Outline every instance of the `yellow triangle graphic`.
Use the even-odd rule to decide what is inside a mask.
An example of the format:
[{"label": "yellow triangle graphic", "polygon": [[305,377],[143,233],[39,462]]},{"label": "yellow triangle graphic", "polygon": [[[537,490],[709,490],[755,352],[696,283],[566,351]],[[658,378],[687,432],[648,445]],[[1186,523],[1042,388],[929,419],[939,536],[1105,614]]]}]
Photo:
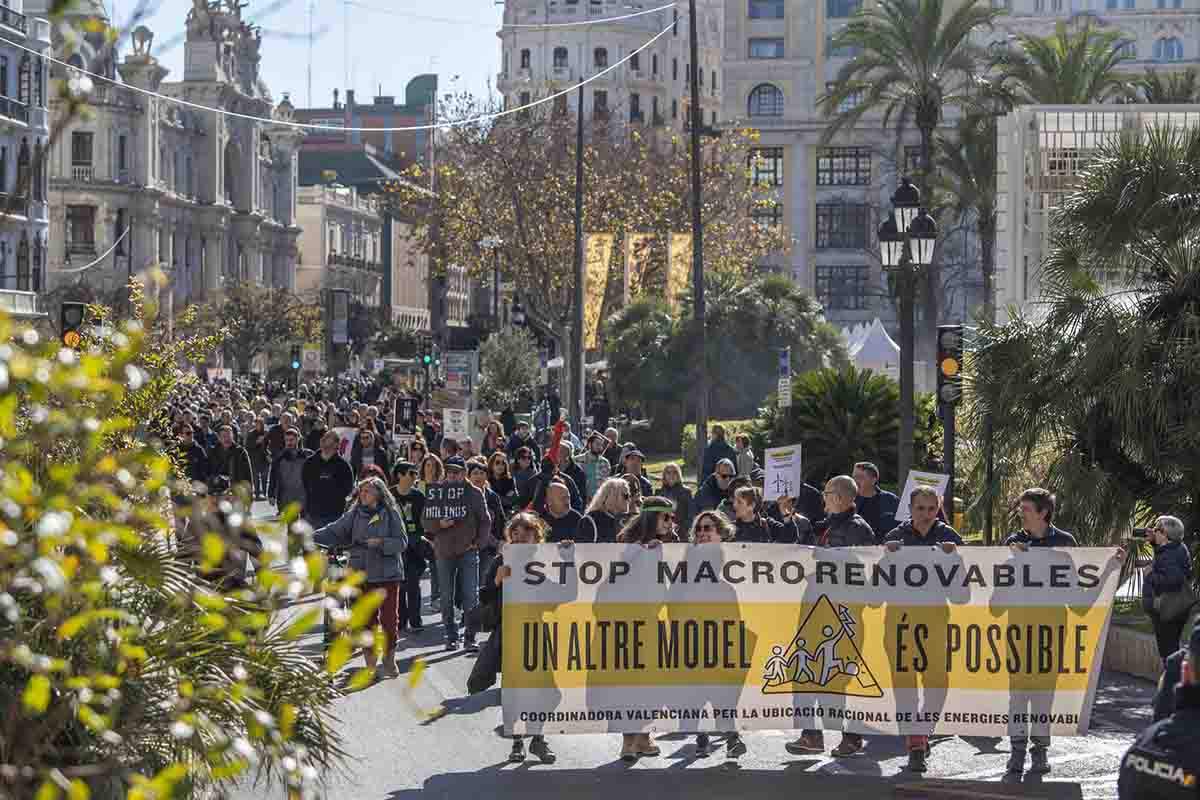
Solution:
[{"label": "yellow triangle graphic", "polygon": [[818,693],[860,697],[883,697],[883,692],[861,653],[856,640],[861,635],[861,622],[854,620],[848,609],[835,607],[826,595],[822,595],[812,607],[786,649],[778,645],[772,648],[769,656],[762,690],[764,694],[789,693]]}]

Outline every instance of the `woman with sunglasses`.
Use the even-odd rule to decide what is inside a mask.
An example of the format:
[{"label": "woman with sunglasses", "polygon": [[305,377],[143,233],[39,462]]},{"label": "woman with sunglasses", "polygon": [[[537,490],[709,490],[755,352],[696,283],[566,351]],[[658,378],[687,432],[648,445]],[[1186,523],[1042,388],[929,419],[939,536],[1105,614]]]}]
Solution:
[{"label": "woman with sunglasses", "polygon": [[504,452],[507,442],[503,427],[498,420],[493,420],[487,424],[482,442],[480,448],[480,452],[484,458],[490,459],[493,454],[497,452]]},{"label": "woman with sunglasses", "polygon": [[[696,545],[718,544],[733,541],[736,535],[735,527],[724,514],[716,511],[704,511],[697,516],[689,535],[689,540]],[[737,730],[726,734],[726,753],[731,758],[737,758],[745,754],[747,749]],[[696,736],[697,757],[708,757],[711,737],[706,733],[701,733]]]},{"label": "woman with sunglasses", "polygon": [[492,490],[500,497],[506,512],[511,513],[516,504],[516,496],[515,483],[510,473],[510,467],[507,456],[503,449],[494,452],[487,460],[488,470],[488,482]]},{"label": "woman with sunglasses", "polygon": [[663,466],[659,495],[669,498],[674,502],[679,523],[679,529],[683,531],[691,531],[693,518],[692,513],[693,495],[683,482],[682,471],[677,463],[670,463]]},{"label": "woman with sunglasses", "polygon": [[[504,564],[504,546],[493,562],[479,591],[481,605],[494,604],[498,611],[501,622],[491,635],[497,642],[497,646],[501,651],[501,664],[503,642],[502,638],[503,594],[502,588],[504,581],[512,576],[512,569]],[[547,524],[535,514],[527,512],[516,514],[508,523],[503,532],[504,544],[539,544],[545,541]],[[543,763],[550,764],[555,763],[556,757],[542,734],[532,736],[529,751]],[[521,763],[526,760],[523,736],[515,735],[509,757],[511,763]]]},{"label": "woman with sunglasses", "polygon": [[419,435],[408,445],[407,461],[417,465],[421,463],[428,451],[424,438]]},{"label": "woman with sunglasses", "polygon": [[[670,500],[664,497],[652,496],[645,499],[641,512],[632,518],[618,534],[616,541],[623,544],[638,544],[648,548],[656,547],[663,543],[678,542],[675,526],[675,509]],[[623,761],[632,763],[641,757],[652,757],[660,755],[660,750],[652,741],[648,733],[624,734],[620,756]],[[603,484],[599,494],[603,493],[605,485],[614,480],[623,484],[623,479],[611,479]]]},{"label": "woman with sunglasses", "polygon": [[515,499],[527,496],[532,496],[533,492],[532,485],[537,473],[535,466],[535,454],[531,448],[526,446],[521,446],[515,451],[511,468],[511,476],[514,482]]},{"label": "woman with sunglasses", "polygon": [[621,478],[609,478],[600,485],[577,529],[576,540],[581,543],[616,543],[621,523],[630,513],[630,502],[631,496],[629,485]]}]

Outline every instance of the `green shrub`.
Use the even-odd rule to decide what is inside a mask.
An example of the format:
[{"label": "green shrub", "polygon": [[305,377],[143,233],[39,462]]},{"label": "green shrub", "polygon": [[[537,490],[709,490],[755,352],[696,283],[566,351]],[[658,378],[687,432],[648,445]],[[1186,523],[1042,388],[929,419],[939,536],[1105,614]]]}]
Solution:
[{"label": "green shrub", "polygon": [[[681,440],[682,455],[685,467],[694,470],[698,467],[695,460],[696,450],[696,428],[694,423],[683,426]],[[732,444],[735,436],[740,433],[751,434],[755,419],[743,419],[741,420],[709,420],[708,427],[710,437],[713,426],[718,424],[723,425],[726,431],[728,441]],[[756,456],[761,459],[761,454],[759,450],[755,449]]]}]

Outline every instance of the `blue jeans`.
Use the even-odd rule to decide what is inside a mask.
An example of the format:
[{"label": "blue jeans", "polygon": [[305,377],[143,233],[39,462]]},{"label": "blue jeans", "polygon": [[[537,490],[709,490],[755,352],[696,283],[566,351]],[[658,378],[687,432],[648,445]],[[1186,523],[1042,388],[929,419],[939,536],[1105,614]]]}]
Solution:
[{"label": "blue jeans", "polygon": [[[437,559],[439,581],[444,593],[442,600],[441,609],[446,642],[458,642],[458,631],[453,600],[453,587],[459,586],[462,594],[464,614],[469,614],[478,604],[478,583],[479,553],[472,549],[456,559]],[[468,624],[464,633],[465,642],[474,642],[476,632]]]}]

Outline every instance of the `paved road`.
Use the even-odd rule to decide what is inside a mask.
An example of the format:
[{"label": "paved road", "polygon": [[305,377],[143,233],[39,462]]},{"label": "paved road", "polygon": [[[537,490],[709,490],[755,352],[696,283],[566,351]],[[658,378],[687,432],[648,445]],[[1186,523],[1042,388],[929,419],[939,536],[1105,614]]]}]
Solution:
[{"label": "paved road", "polygon": [[[733,767],[727,764],[720,746],[709,758],[698,759],[691,736],[665,735],[657,739],[663,755],[628,767],[617,759],[620,742],[617,735],[558,736],[550,739],[559,759],[552,767],[529,761],[519,767],[506,763],[511,742],[500,737],[500,690],[469,696],[464,688],[474,659],[461,653],[443,653],[436,617],[426,609],[426,632],[402,640],[401,678],[382,682],[339,700],[340,731],[354,760],[345,774],[330,775],[325,797],[334,800],[381,800],[559,798],[612,800],[620,794],[674,798],[767,798],[803,795],[847,800],[891,798],[971,798],[982,800],[995,796],[1088,799],[1115,798],[1118,761],[1136,731],[1148,724],[1152,684],[1112,672],[1102,676],[1090,737],[1055,739],[1051,752],[1052,773],[1048,780],[1007,785],[1001,782],[1009,748],[1006,740],[949,738],[935,743],[926,780],[935,784],[935,790],[920,790],[903,770],[906,759],[899,739],[870,738],[866,755],[850,759],[791,756],[782,747],[793,732],[756,732],[744,736],[750,752]],[[405,695],[406,673],[416,656],[426,660],[425,680],[410,699]],[[281,796],[279,790],[246,787],[233,796],[239,800]],[[432,722],[425,721],[412,708],[413,701],[423,709],[445,708],[446,714]],[[303,598],[293,609],[297,614],[319,599]],[[962,791],[945,795],[938,779],[952,779],[943,785]],[[306,642],[316,649],[321,635],[318,630]],[[827,736],[827,747],[837,745],[838,734]]]}]

